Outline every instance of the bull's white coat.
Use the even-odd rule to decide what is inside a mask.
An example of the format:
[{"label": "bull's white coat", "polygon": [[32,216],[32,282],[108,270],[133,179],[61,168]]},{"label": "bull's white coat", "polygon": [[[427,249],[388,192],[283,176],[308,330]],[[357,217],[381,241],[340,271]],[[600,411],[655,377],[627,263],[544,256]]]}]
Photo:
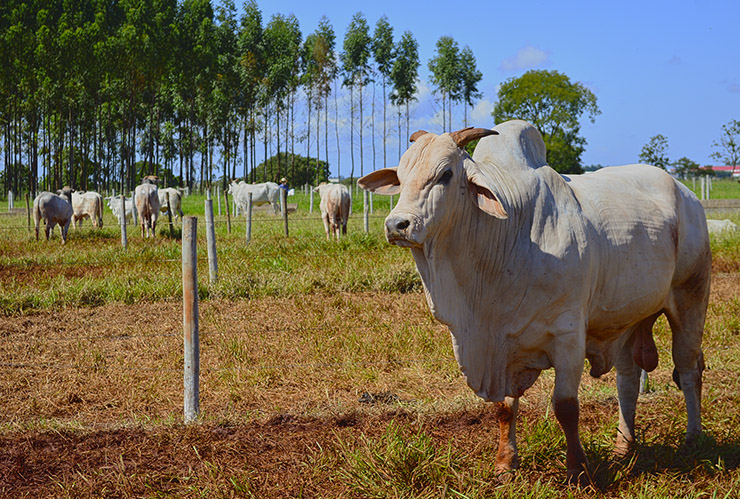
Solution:
[{"label": "bull's white coat", "polygon": [[[119,196],[110,196],[106,198],[109,207],[118,220],[120,226],[122,213],[121,206],[121,200]],[[133,215],[134,205],[133,198],[125,198],[125,216],[133,222]]]},{"label": "bull's white coat", "polygon": [[[422,134],[403,156],[398,169],[379,170],[359,180],[364,187],[386,193],[400,192],[398,203],[386,220],[388,242],[410,247],[433,315],[450,328],[455,356],[469,386],[486,401],[504,401],[502,414],[516,412],[517,400],[544,369],[555,368],[554,406],[568,443],[568,477],[579,476],[586,461],[577,433],[577,395],[584,362],[588,358],[593,376],[599,376],[617,366],[620,409],[618,448],[625,450],[634,440],[634,418],[640,372],[633,349],[650,343],[654,319],[665,312],[673,331],[673,359],[686,399],[688,416],[687,439],[699,433],[702,358],[701,341],[708,297],[711,260],[705,217],[700,203],[691,192],[660,169],[645,165],[605,168],[589,175],[561,176],[545,164],[545,148],[538,131],[525,121],[510,121],[493,128],[500,134],[481,138],[471,159],[449,135]],[[514,432],[502,416],[498,470],[510,469],[518,465]]]},{"label": "bull's white coat", "polygon": [[169,194],[169,200],[173,213],[173,218],[175,219],[179,216],[182,220],[183,212],[181,206],[181,192],[174,188],[162,188],[158,190],[158,196],[160,207],[160,211],[164,213],[167,211],[167,197]]},{"label": "bull's white coat", "polygon": [[327,240],[333,237],[340,238],[340,229],[342,234],[346,234],[347,223],[350,209],[350,196],[348,188],[344,185],[340,184],[327,184],[324,183],[314,188],[314,192],[318,192],[321,199],[320,206],[321,216],[324,224]]},{"label": "bull's white coat", "polygon": [[75,190],[72,194],[72,206],[73,210],[72,223],[75,229],[79,226],[81,227],[85,218],[90,218],[95,228],[102,228],[103,224],[103,198],[99,193],[92,191],[81,192]]},{"label": "bull's white coat", "polygon": [[73,214],[72,206],[68,199],[47,191],[42,191],[35,198],[33,204],[33,215],[35,227],[35,235],[37,242],[39,237],[39,223],[43,218],[45,225],[45,232],[46,240],[49,240],[50,234],[56,225],[60,225],[62,245],[66,243],[69,226],[71,222]]},{"label": "bull's white coat", "polygon": [[156,234],[156,224],[160,210],[160,206],[157,186],[151,183],[144,183],[139,185],[135,188],[134,195],[135,204],[141,225],[142,237],[149,237],[150,232],[153,238]]},{"label": "bull's white coat", "polygon": [[232,181],[229,186],[228,194],[232,195],[237,207],[237,211],[234,216],[246,211],[248,200],[248,194],[252,192],[252,202],[254,206],[270,203],[276,215],[280,210],[280,193],[278,184],[272,182],[268,182],[257,184],[249,184],[243,181],[238,182]]}]

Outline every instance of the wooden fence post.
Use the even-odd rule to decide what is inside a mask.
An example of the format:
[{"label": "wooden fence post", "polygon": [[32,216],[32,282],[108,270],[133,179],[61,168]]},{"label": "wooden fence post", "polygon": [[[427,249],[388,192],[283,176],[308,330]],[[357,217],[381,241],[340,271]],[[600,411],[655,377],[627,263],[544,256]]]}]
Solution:
[{"label": "wooden fence post", "polygon": [[183,307],[184,353],[184,423],[192,423],[199,415],[199,327],[197,277],[197,217],[188,216],[183,218],[182,257]]},{"label": "wooden fence post", "polygon": [[218,207],[218,216],[220,217],[222,214],[221,202],[220,191],[220,186],[217,186],[216,189],[216,195]]},{"label": "wooden fence post", "polygon": [[310,214],[313,212],[314,200],[314,192],[313,188],[310,188],[310,203],[309,212]]},{"label": "wooden fence post", "polygon": [[25,193],[26,210],[27,214],[27,229],[29,233],[31,230],[31,214],[29,197],[29,193]]},{"label": "wooden fence post", "polygon": [[290,236],[289,235],[288,219],[287,200],[287,192],[284,188],[280,188],[281,196],[282,214],[284,221],[284,232],[286,237]]},{"label": "wooden fence post", "polygon": [[246,224],[246,243],[247,245],[251,242],[252,222],[252,194],[250,191],[247,196]]},{"label": "wooden fence post", "polygon": [[227,190],[223,190],[225,205],[227,221],[227,232],[230,236],[231,232],[231,228],[230,209]]},{"label": "wooden fence post", "polygon": [[127,233],[126,224],[125,201],[125,197],[122,193],[120,197],[121,201],[121,207],[122,217],[120,222],[121,232],[121,243],[123,248],[126,249],[127,247]]},{"label": "wooden fence post", "polygon": [[209,269],[209,281],[212,286],[217,280],[218,267],[217,262],[216,245],[214,221],[213,204],[211,197],[210,188],[207,192],[207,198],[205,202],[206,231]]},{"label": "wooden fence post", "polygon": [[364,227],[364,231],[366,234],[369,233],[369,204],[368,202],[369,194],[367,190],[363,190],[363,201]]}]

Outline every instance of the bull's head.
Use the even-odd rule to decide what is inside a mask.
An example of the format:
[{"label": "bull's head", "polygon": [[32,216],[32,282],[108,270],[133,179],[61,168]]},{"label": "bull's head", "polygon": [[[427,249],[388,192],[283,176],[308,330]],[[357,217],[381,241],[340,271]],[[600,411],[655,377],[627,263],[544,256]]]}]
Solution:
[{"label": "bull's head", "polygon": [[449,214],[456,212],[458,207],[466,208],[465,202],[496,218],[507,218],[507,213],[473,160],[464,150],[465,145],[473,140],[499,133],[493,130],[477,128],[467,128],[460,131],[438,135],[422,131],[415,132],[409,139],[415,143],[403,154],[398,168],[387,168],[375,171],[359,179],[358,184],[365,189],[376,193],[389,195],[400,193],[398,204],[385,220],[386,236],[391,244],[407,247],[421,247],[429,235],[434,235],[443,230],[450,223]]}]

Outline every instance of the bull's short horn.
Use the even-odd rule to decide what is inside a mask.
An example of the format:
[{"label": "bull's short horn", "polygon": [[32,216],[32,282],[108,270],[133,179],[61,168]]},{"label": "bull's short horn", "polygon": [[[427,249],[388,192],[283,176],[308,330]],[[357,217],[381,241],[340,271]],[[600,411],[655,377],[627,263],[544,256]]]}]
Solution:
[{"label": "bull's short horn", "polygon": [[409,139],[410,142],[414,142],[420,137],[428,133],[427,131],[423,130],[418,130],[411,135]]},{"label": "bull's short horn", "polygon": [[458,147],[462,148],[470,142],[490,135],[498,135],[497,131],[489,129],[468,127],[464,129],[450,133],[450,135],[458,146]]}]

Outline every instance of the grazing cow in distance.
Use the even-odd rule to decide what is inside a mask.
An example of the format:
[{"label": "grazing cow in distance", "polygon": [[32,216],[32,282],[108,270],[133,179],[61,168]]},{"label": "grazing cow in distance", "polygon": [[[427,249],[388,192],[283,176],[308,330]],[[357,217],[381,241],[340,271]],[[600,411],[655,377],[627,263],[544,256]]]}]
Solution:
[{"label": "grazing cow in distance", "polygon": [[[120,226],[122,213],[121,206],[121,200],[120,196],[110,196],[105,198],[107,201],[109,207],[113,213],[117,218]],[[133,198],[124,198],[125,202],[125,216],[133,222],[134,220],[133,216],[134,214],[133,210],[135,209]]]},{"label": "grazing cow in distance", "polygon": [[348,189],[345,185],[339,184],[329,184],[323,183],[314,188],[314,192],[318,192],[321,199],[320,204],[321,214],[325,229],[327,240],[333,237],[340,238],[340,227],[341,233],[346,235],[347,231],[347,223],[350,207],[350,197]]},{"label": "grazing cow in distance", "polygon": [[157,185],[148,182],[139,185],[135,188],[134,195],[135,203],[141,226],[142,233],[142,237],[149,237],[150,231],[153,238],[156,236],[156,224],[160,208]]},{"label": "grazing cow in distance", "polygon": [[45,191],[39,193],[33,201],[33,215],[35,226],[35,235],[37,242],[39,238],[39,223],[43,218],[45,225],[45,231],[47,242],[56,225],[60,225],[62,245],[66,244],[67,237],[69,226],[72,220],[73,212],[71,201],[71,189],[65,187],[56,194]]},{"label": "grazing cow in distance", "polygon": [[181,195],[180,191],[174,188],[164,188],[162,189],[158,189],[158,195],[160,206],[160,211],[164,213],[167,211],[167,197],[169,194],[169,200],[173,213],[173,218],[175,218],[179,215],[180,219],[182,219],[183,213],[181,207]]},{"label": "grazing cow in distance", "polygon": [[90,217],[94,228],[103,228],[103,200],[101,195],[93,191],[73,191],[71,197],[73,210],[72,223],[74,228],[77,229],[79,223],[80,228],[85,217]]},{"label": "grazing cow in distance", "polygon": [[239,210],[246,211],[248,200],[248,194],[252,192],[252,202],[254,206],[258,206],[268,203],[272,206],[274,214],[278,214],[280,210],[280,193],[278,184],[272,182],[268,182],[257,184],[249,184],[243,181],[238,182],[232,181],[229,186],[228,192],[232,195],[237,208],[235,212],[235,216],[239,214]]},{"label": "grazing cow in distance", "polygon": [[719,220],[711,219],[707,219],[707,224],[709,233],[719,235],[728,232],[738,231],[738,227],[735,223],[728,219]]},{"label": "grazing cow in distance", "polygon": [[[358,180],[363,188],[385,194],[400,193],[398,203],[384,222],[388,242],[411,249],[433,315],[450,328],[455,356],[468,385],[482,398],[496,403],[501,435],[495,469],[502,473],[519,466],[514,427],[519,398],[535,381],[543,369],[555,368],[553,407],[567,442],[566,464],[569,481],[584,481],[587,462],[578,434],[579,414],[578,391],[585,359],[589,360],[591,376],[599,377],[616,366],[619,409],[618,453],[626,453],[635,441],[635,414],[641,370],[656,369],[659,355],[652,337],[653,323],[664,313],[672,330],[674,377],[684,394],[687,413],[686,441],[691,441],[701,433],[700,405],[704,362],[701,345],[709,294],[711,254],[704,210],[695,195],[660,168],[643,165],[604,168],[587,175],[562,176],[546,165],[545,146],[537,129],[524,121],[509,121],[492,129],[468,129],[440,135],[417,131],[399,166],[375,171]],[[471,159],[463,147],[473,139],[480,139]]]}]

